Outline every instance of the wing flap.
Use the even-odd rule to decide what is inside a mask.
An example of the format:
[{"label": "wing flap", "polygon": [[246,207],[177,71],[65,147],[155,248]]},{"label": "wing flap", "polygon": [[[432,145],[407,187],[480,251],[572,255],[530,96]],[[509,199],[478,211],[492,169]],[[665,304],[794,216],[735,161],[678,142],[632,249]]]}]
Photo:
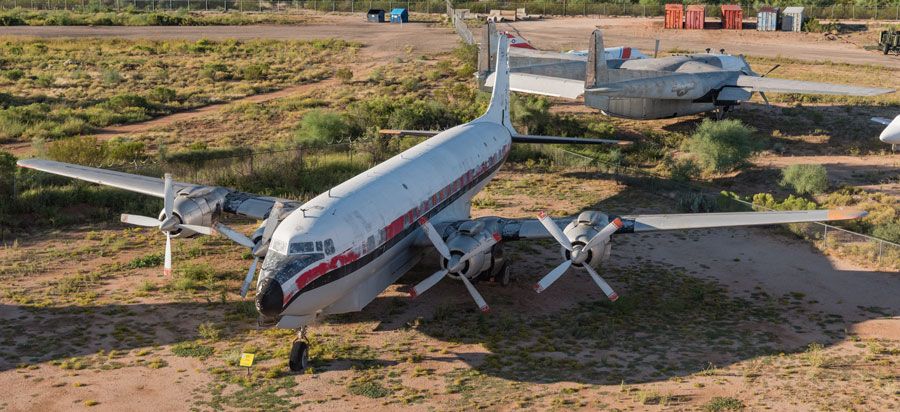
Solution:
[{"label": "wing flap", "polygon": [[858,96],[873,96],[895,92],[893,89],[833,84],[783,79],[767,77],[760,77],[743,75],[739,75],[735,82],[735,86],[742,87],[749,87],[758,92],[794,93],[813,94],[841,95]]}]

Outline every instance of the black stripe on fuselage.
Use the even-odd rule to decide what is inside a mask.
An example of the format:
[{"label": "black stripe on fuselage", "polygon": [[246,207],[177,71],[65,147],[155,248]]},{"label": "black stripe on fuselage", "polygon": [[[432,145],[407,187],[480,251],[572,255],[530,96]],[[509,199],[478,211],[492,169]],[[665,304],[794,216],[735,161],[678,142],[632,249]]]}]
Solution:
[{"label": "black stripe on fuselage", "polygon": [[[416,218],[412,223],[395,236],[369,253],[350,263],[326,273],[306,285],[298,291],[294,295],[283,308],[287,308],[302,294],[340,279],[353,273],[368,264],[405,239],[421,226]],[[509,151],[499,162],[464,186],[458,191],[421,216],[429,219],[442,211],[484,180],[493,173],[498,170],[505,161]]]}]

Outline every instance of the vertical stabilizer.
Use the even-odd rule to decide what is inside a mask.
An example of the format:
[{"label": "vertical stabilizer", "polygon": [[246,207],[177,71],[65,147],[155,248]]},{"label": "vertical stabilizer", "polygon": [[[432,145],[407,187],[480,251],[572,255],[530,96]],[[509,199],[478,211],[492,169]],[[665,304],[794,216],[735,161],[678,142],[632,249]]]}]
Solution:
[{"label": "vertical stabilizer", "polygon": [[483,120],[503,124],[513,133],[515,133],[510,120],[509,109],[510,105],[509,86],[508,42],[508,39],[504,36],[497,37],[496,65],[494,72],[494,82],[492,87],[493,91],[487,112],[480,118]]},{"label": "vertical stabilizer", "polygon": [[604,84],[609,83],[609,72],[605,56],[604,49],[603,39],[601,30],[598,29],[593,31],[589,47],[588,61],[587,61],[585,77],[585,89],[589,89],[596,88]]}]

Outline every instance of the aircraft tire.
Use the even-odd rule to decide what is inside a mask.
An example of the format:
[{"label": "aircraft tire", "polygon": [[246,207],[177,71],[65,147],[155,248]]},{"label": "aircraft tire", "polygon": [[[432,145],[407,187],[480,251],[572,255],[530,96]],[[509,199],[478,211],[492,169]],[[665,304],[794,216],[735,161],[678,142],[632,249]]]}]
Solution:
[{"label": "aircraft tire", "polygon": [[501,286],[507,286],[512,282],[510,265],[507,262],[501,270],[498,276],[498,280]]},{"label": "aircraft tire", "polygon": [[290,354],[289,365],[291,371],[301,373],[308,368],[309,360],[308,358],[309,354],[309,348],[307,343],[303,341],[297,340],[293,342]]}]

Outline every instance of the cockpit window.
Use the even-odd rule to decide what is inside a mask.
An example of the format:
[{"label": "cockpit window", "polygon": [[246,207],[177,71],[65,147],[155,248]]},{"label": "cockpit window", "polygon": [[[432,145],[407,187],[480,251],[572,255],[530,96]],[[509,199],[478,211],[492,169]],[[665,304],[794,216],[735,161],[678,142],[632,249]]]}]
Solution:
[{"label": "cockpit window", "polygon": [[289,249],[288,253],[290,254],[311,253],[315,252],[314,242],[292,242]]},{"label": "cockpit window", "polygon": [[324,255],[320,253],[285,255],[270,250],[265,258],[262,269],[275,271],[272,275],[278,283],[283,283],[312,264],[323,259]]},{"label": "cockpit window", "polygon": [[324,241],[324,250],[326,254],[331,255],[335,253],[335,248],[332,239],[328,239]]}]

